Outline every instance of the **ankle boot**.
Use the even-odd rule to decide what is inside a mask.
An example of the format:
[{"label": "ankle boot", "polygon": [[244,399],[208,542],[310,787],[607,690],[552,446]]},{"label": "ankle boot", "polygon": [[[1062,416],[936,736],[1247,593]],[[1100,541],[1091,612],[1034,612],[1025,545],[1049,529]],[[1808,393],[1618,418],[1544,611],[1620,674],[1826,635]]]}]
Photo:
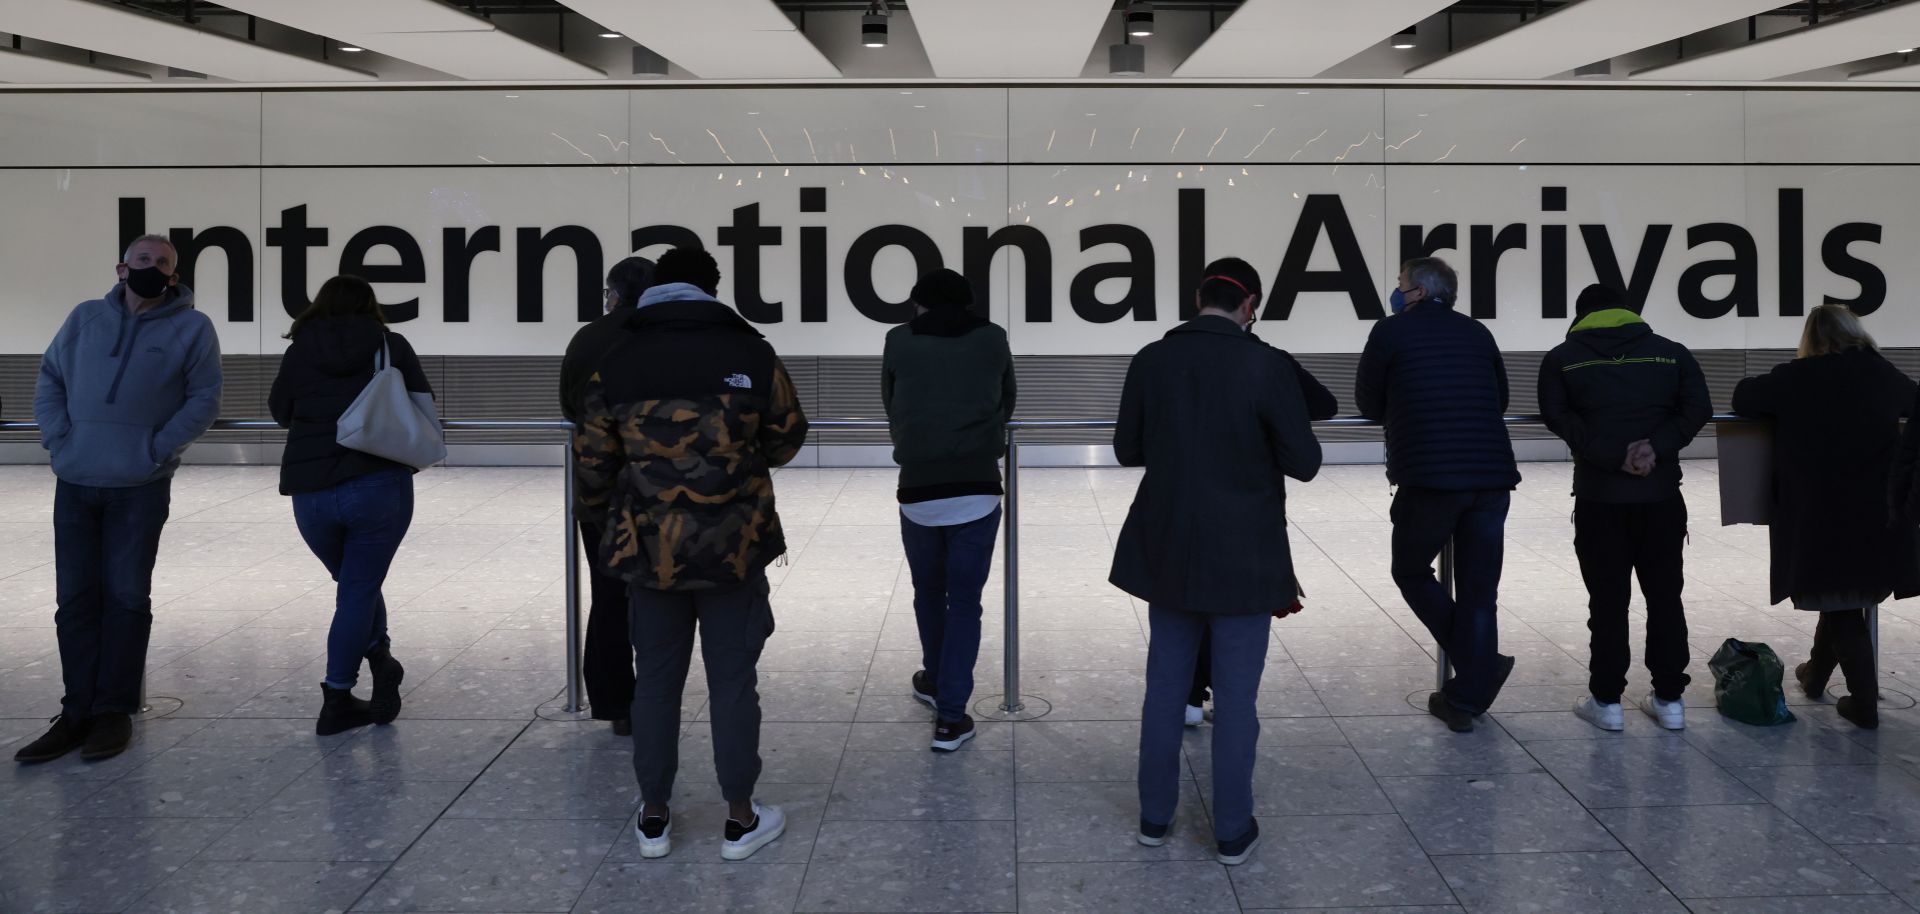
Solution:
[{"label": "ankle boot", "polygon": [[369,725],[374,721],[369,702],[353,696],[350,689],[338,689],[322,684],[323,705],[316,724],[316,734],[323,736],[334,735],[354,728]]},{"label": "ankle boot", "polygon": [[1878,729],[1878,712],[1877,701],[1865,700],[1852,695],[1848,695],[1837,699],[1836,708],[1839,715],[1862,729]]},{"label": "ankle boot", "polygon": [[368,651],[366,655],[372,677],[372,692],[370,705],[373,722],[382,725],[390,724],[399,715],[402,705],[402,700],[399,690],[404,678],[404,666],[391,655],[388,647],[384,645]]}]

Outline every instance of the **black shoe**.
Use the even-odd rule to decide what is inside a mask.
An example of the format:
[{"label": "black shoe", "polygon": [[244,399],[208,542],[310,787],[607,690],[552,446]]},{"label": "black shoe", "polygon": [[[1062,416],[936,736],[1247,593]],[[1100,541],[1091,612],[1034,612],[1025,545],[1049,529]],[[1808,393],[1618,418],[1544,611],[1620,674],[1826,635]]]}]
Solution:
[{"label": "black shoe", "polygon": [[132,723],[130,714],[116,712],[94,714],[89,723],[87,735],[80,756],[83,761],[99,761],[117,756],[127,749],[132,739]]},{"label": "black shoe", "polygon": [[372,724],[374,719],[370,702],[354,697],[349,689],[337,689],[322,684],[323,705],[316,724],[315,734],[322,736],[334,735],[347,730]]},{"label": "black shoe", "polygon": [[1864,729],[1878,729],[1878,715],[1877,702],[1860,700],[1850,695],[1837,699],[1836,709],[1841,717]]},{"label": "black shoe", "polygon": [[623,717],[611,721],[611,730],[614,735],[620,737],[631,737],[633,733],[632,723],[630,717]]},{"label": "black shoe", "polygon": [[917,700],[931,708],[936,706],[936,691],[933,683],[929,680],[924,671],[918,671],[913,674],[911,682],[912,695]]},{"label": "black shoe", "polygon": [[963,715],[959,721],[940,721],[936,723],[931,744],[932,751],[941,752],[953,752],[975,736],[975,723],[969,715]]},{"label": "black shoe", "polygon": [[1217,861],[1228,866],[1238,866],[1246,861],[1258,844],[1260,835],[1257,819],[1254,819],[1247,833],[1239,838],[1218,844],[1216,857]]},{"label": "black shoe", "polygon": [[1170,830],[1170,824],[1156,824],[1148,822],[1143,818],[1140,823],[1137,842],[1145,847],[1160,847],[1164,845]]},{"label": "black shoe", "polygon": [[1811,662],[1803,662],[1795,667],[1794,674],[1796,680],[1807,697],[1814,700],[1819,700],[1824,696],[1826,683],[1822,680],[1816,683],[1811,674]]},{"label": "black shoe", "polygon": [[390,724],[401,712],[402,700],[399,690],[404,678],[404,666],[394,659],[386,645],[370,651],[365,655],[372,675],[372,695],[369,704],[373,722],[382,725]]},{"label": "black shoe", "polygon": [[1508,679],[1515,666],[1516,660],[1512,655],[1496,654],[1496,676],[1488,695],[1487,704],[1490,707]]},{"label": "black shoe", "polygon": [[78,748],[85,742],[88,730],[88,721],[75,720],[69,715],[61,714],[50,720],[52,726],[44,735],[15,752],[14,758],[17,762],[33,764],[55,760]]},{"label": "black shoe", "polygon": [[1427,705],[1430,714],[1443,721],[1451,731],[1458,733],[1471,732],[1474,728],[1473,717],[1471,713],[1456,708],[1439,692],[1430,693]]}]

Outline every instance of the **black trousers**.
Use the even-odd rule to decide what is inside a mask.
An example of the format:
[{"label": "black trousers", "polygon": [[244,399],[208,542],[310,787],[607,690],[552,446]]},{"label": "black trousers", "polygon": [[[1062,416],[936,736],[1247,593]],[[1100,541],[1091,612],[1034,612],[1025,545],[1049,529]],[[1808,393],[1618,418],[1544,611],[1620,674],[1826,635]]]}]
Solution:
[{"label": "black trousers", "polygon": [[1598,702],[1620,703],[1631,661],[1628,616],[1633,578],[1637,575],[1647,606],[1645,661],[1657,698],[1677,701],[1691,680],[1685,671],[1689,661],[1688,634],[1682,601],[1683,551],[1687,535],[1687,513],[1684,499],[1677,495],[1663,502],[1639,504],[1610,504],[1577,498],[1575,516],[1575,549],[1590,598],[1590,692]]},{"label": "black trousers", "polygon": [[684,690],[697,633],[709,689],[709,713],[715,765],[723,796],[730,804],[751,801],[763,764],[759,751],[761,711],[757,685],[757,664],[775,623],[768,597],[770,586],[762,572],[744,584],[716,591],[664,592],[642,587],[630,588],[630,626],[640,667],[633,707],[634,766],[644,803],[668,805],[677,773]]},{"label": "black trousers", "polygon": [[590,578],[590,607],[584,644],[583,677],[592,717],[598,720],[629,719],[635,683],[633,646],[630,639],[628,619],[629,609],[627,584],[623,580],[605,574],[598,565],[599,546],[605,528],[584,523],[579,524],[581,537],[592,571]]},{"label": "black trousers", "polygon": [[1863,609],[1820,612],[1810,658],[1809,683],[1824,686],[1837,666],[1843,673],[1849,693],[1865,700],[1877,700],[1878,690],[1874,650]]}]

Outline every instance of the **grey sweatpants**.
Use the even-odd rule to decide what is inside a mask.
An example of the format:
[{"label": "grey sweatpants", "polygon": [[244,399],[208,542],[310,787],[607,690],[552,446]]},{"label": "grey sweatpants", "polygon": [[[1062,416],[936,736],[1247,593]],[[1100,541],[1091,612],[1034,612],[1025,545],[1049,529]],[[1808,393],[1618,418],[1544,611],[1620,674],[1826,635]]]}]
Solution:
[{"label": "grey sweatpants", "polygon": [[730,802],[750,801],[763,766],[758,752],[761,717],[756,667],[766,641],[775,629],[765,575],[756,573],[753,579],[737,587],[717,591],[665,592],[638,586],[629,587],[629,626],[636,659],[636,682],[632,709],[635,770],[644,803],[669,804],[677,768],[682,701],[697,628],[710,691],[710,714],[716,769],[724,798]]}]

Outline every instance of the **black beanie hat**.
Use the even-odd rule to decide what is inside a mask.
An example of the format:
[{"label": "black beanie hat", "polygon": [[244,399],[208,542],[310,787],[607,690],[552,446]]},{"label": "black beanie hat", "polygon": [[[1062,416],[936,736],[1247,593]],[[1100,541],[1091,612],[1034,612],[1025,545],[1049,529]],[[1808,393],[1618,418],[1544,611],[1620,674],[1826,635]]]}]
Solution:
[{"label": "black beanie hat", "polygon": [[1576,300],[1576,316],[1583,316],[1599,310],[1627,308],[1624,296],[1618,289],[1606,284],[1595,283],[1582,290]]},{"label": "black beanie hat", "polygon": [[911,292],[911,297],[914,302],[930,310],[957,309],[971,308],[974,300],[971,285],[961,274],[949,269],[939,269],[926,274],[916,283]]}]

